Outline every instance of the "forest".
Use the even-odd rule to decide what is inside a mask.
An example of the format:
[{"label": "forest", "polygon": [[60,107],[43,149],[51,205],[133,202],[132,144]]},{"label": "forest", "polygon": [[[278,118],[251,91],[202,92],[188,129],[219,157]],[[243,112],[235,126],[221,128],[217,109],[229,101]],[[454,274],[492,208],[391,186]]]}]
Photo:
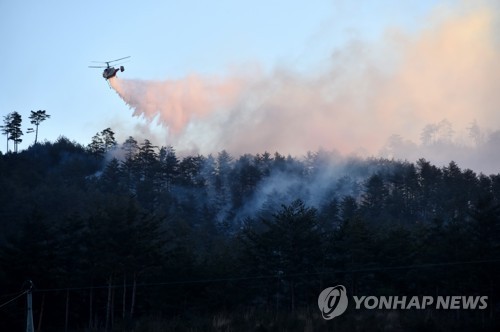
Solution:
[{"label": "forest", "polygon": [[[25,149],[0,155],[0,323],[2,331],[21,331],[26,327],[26,300],[24,296],[6,303],[32,286],[35,331],[441,331],[495,331],[500,327],[500,174],[478,174],[451,161],[445,166],[436,166],[424,159],[413,162],[385,159],[344,157],[322,150],[297,157],[265,152],[234,156],[225,151],[210,155],[178,155],[173,146],[156,146],[147,139],[140,142],[131,137],[120,143],[115,140],[113,131],[109,127],[95,135],[87,147],[63,137],[53,142],[37,142]],[[351,295],[488,295],[488,308],[481,310],[356,310],[349,307],[346,313],[330,321],[324,321],[318,308],[318,296],[324,288],[343,284]]]}]

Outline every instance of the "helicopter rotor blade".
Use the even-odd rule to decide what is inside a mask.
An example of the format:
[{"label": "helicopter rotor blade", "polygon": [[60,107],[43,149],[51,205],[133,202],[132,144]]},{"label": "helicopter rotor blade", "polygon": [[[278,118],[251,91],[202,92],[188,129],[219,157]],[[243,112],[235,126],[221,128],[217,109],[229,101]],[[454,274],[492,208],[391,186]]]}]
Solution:
[{"label": "helicopter rotor blade", "polygon": [[114,60],[106,62],[109,63],[118,61],[123,60],[131,57],[129,56],[128,56]]},{"label": "helicopter rotor blade", "polygon": [[88,68],[108,68],[105,66],[88,66]]},{"label": "helicopter rotor blade", "polygon": [[119,66],[123,64],[130,62],[128,61],[121,61],[117,63],[113,63],[113,66]]}]

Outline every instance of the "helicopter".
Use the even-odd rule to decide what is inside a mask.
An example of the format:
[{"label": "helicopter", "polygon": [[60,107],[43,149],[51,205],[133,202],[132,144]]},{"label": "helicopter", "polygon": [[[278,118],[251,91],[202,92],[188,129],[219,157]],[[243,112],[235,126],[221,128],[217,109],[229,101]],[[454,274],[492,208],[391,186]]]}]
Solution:
[{"label": "helicopter", "polygon": [[107,64],[105,65],[93,66],[89,66],[89,68],[104,68],[102,75],[104,79],[108,80],[109,79],[116,76],[117,72],[119,71],[123,72],[125,68],[123,67],[125,66],[120,66],[116,68],[112,66],[110,66],[110,63],[112,63],[126,59],[130,58],[130,56],[129,56],[118,59],[109,61],[94,61],[92,62]]}]

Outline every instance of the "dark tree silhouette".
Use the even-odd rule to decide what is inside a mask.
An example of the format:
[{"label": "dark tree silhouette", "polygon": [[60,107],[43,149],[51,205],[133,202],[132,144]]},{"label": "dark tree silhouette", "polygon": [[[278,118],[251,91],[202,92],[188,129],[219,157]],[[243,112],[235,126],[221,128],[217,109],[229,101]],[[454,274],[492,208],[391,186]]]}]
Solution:
[{"label": "dark tree silhouette", "polygon": [[93,137],[91,142],[88,146],[89,151],[93,154],[99,157],[103,156],[107,152],[116,147],[117,143],[114,137],[114,132],[109,128],[107,128],[96,134]]},{"label": "dark tree silhouette", "polygon": [[23,133],[21,129],[22,121],[22,117],[18,112],[14,112],[9,115],[9,120],[6,126],[7,126],[8,138],[14,142],[14,152],[17,153],[19,144],[22,142],[22,138]]},{"label": "dark tree silhouette", "polygon": [[35,133],[35,139],[34,144],[37,144],[38,136],[38,128],[41,123],[42,122],[51,117],[50,116],[49,114],[46,114],[46,110],[39,110],[37,111],[31,111],[31,113],[29,117],[30,121],[30,123],[35,125],[36,126]]},{"label": "dark tree silhouette", "polygon": [[375,221],[380,220],[383,215],[382,212],[386,210],[384,205],[387,199],[388,191],[383,180],[382,176],[378,174],[374,174],[369,177],[365,184],[365,192],[362,196],[361,208],[363,213],[368,220],[373,220]]},{"label": "dark tree silhouette", "polygon": [[10,152],[9,151],[9,139],[10,141],[9,134],[9,124],[11,121],[12,113],[9,114],[5,116],[4,115],[3,121],[4,125],[0,126],[2,134],[6,136],[6,153]]},{"label": "dark tree silhouette", "polygon": [[[283,287],[278,287],[276,297],[280,297],[279,293],[287,294],[289,307],[293,310],[298,302],[297,295],[302,293],[314,283],[310,278],[298,275],[300,273],[314,273],[321,265],[324,255],[322,234],[318,226],[316,209],[308,207],[300,200],[296,200],[288,206],[283,205],[281,210],[274,215],[272,219],[263,219],[262,221],[265,227],[264,231],[260,232],[252,227],[246,229],[243,238],[245,242],[250,261],[256,270],[257,275],[273,274],[277,276],[279,281],[284,283]],[[299,286],[301,292],[296,291]]]},{"label": "dark tree silhouette", "polygon": [[[398,330],[467,330],[498,331],[498,313],[500,294],[500,175],[479,175],[452,162],[442,168],[422,159],[415,163],[383,159],[347,160],[339,167],[339,160],[323,152],[311,153],[302,158],[265,153],[256,155],[246,154],[234,158],[224,151],[216,155],[178,156],[172,146],[156,147],[147,139],[141,145],[132,137],[127,138],[114,158],[108,158],[105,152],[115,148],[114,133],[108,128],[95,135],[92,145],[86,148],[63,137],[54,142],[37,143],[15,154],[0,154],[0,279],[2,303],[18,291],[26,278],[34,279],[37,288],[33,292],[34,315],[38,318],[44,305],[42,330],[65,330],[65,311],[69,320],[68,331],[135,330],[223,330],[250,331],[260,329],[294,331],[331,329],[315,309],[319,292],[330,285],[343,284],[352,295],[488,295],[488,310],[398,310]],[[375,325],[370,313],[360,310],[355,320],[349,310],[335,324],[338,331],[384,329],[383,322],[393,311],[379,311],[374,314],[381,325]],[[1,308],[0,321],[4,330],[21,330],[26,305],[21,301]],[[69,311],[64,305],[69,298]]]}]

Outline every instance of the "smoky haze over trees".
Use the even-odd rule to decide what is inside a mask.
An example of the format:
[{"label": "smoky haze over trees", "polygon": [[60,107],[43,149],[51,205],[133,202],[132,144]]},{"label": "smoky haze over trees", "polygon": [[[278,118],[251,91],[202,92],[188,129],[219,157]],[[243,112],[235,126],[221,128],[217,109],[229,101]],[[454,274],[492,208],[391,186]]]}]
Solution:
[{"label": "smoky haze over trees", "polygon": [[[500,99],[497,86],[500,79],[500,51],[498,40],[500,33],[500,13],[497,0],[462,1],[435,2],[432,10],[422,17],[415,11],[412,15],[420,24],[402,20],[414,27],[407,31],[398,21],[404,16],[390,14],[374,19],[368,17],[355,22],[364,25],[391,17],[391,24],[382,31],[371,31],[369,38],[360,31],[346,34],[342,42],[316,61],[306,64],[302,61],[314,58],[316,41],[304,49],[311,49],[290,62],[279,61],[272,67],[253,62],[236,64],[229,70],[212,75],[194,72],[182,77],[159,79],[115,77],[108,82],[131,109],[133,115],[163,126],[168,140],[180,150],[196,149],[205,153],[226,149],[233,154],[258,153],[271,148],[286,154],[298,155],[321,147],[334,147],[343,154],[356,153],[376,156],[384,147],[384,156],[416,161],[423,156],[442,167],[453,159],[462,166],[489,173],[497,172],[500,159],[498,152],[500,114],[498,110]],[[321,29],[326,41],[340,31],[335,21],[335,32]],[[362,13],[364,6],[355,6],[354,14]],[[342,13],[342,2],[334,3]],[[386,147],[387,139],[395,134]]]},{"label": "smoky haze over trees", "polygon": [[[184,330],[204,331],[329,330],[377,329],[442,331],[447,330],[498,329],[500,261],[500,174],[478,174],[451,161],[447,166],[438,167],[422,158],[415,163],[384,159],[347,159],[321,150],[299,158],[267,152],[235,156],[223,151],[213,155],[191,155],[179,157],[172,146],[155,146],[148,140],[138,141],[132,137],[117,145],[112,129],[107,128],[95,135],[87,147],[62,137],[54,142],[38,143],[19,153],[0,155],[0,282],[2,289],[0,304],[19,293],[25,280],[33,280],[35,287],[33,295],[35,324],[39,330],[100,331],[106,330],[151,331],[155,327],[165,331]],[[333,323],[323,320],[317,308],[317,297],[322,289],[338,284],[345,285],[350,295],[482,295],[490,297],[485,310],[347,312]],[[10,330],[22,330],[25,318],[25,303],[22,299],[0,308],[0,322]]]}]

